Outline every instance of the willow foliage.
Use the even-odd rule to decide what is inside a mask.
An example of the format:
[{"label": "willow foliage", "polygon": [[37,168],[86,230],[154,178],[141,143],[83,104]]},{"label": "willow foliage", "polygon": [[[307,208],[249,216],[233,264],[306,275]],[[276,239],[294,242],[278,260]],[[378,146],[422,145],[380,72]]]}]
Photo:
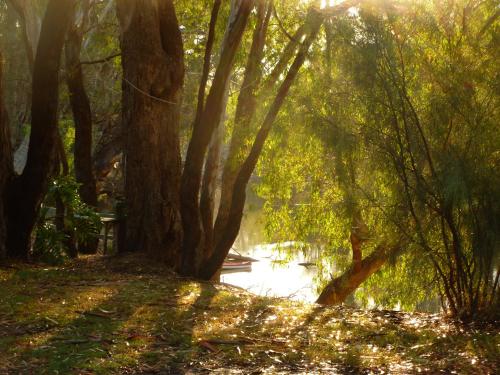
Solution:
[{"label": "willow foliage", "polygon": [[382,12],[366,7],[341,19],[333,19],[328,23],[289,106],[286,116],[282,117],[279,131],[268,145],[266,159],[275,163],[261,163],[262,182],[258,192],[268,200],[266,209],[270,234],[279,239],[296,239],[322,243],[324,259],[320,264],[333,263],[338,274],[350,263],[349,240],[353,212],[360,211],[369,229],[369,240],[362,251],[366,254],[380,241],[402,241],[405,250],[393,256],[391,264],[365,284],[358,296],[367,302],[369,295],[379,304],[393,305],[399,302],[409,307],[428,296],[441,294],[444,307],[456,315],[470,317],[480,312],[491,312],[498,304],[498,279],[500,260],[500,174],[499,90],[500,86],[499,47],[500,30],[495,1],[417,2]]}]

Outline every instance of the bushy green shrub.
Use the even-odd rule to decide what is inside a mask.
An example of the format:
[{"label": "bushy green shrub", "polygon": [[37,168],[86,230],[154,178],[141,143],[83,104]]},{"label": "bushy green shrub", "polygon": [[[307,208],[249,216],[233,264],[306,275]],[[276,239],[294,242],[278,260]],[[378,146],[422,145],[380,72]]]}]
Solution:
[{"label": "bushy green shrub", "polygon": [[36,227],[35,239],[33,247],[33,257],[38,261],[52,265],[58,265],[63,263],[67,258],[65,246],[65,233],[58,231],[53,223],[49,221],[43,221]]},{"label": "bushy green shrub", "polygon": [[[60,176],[52,181],[41,211],[35,233],[35,240],[33,248],[33,256],[38,260],[51,264],[61,264],[67,258],[70,253],[69,246],[77,245],[69,239],[73,237],[76,243],[87,243],[98,237],[101,230],[101,223],[100,218],[95,209],[82,202],[78,192],[79,185],[72,176]],[[57,199],[65,206],[64,219],[64,230],[58,230],[55,223],[55,214],[54,209],[49,208],[56,205]]]}]

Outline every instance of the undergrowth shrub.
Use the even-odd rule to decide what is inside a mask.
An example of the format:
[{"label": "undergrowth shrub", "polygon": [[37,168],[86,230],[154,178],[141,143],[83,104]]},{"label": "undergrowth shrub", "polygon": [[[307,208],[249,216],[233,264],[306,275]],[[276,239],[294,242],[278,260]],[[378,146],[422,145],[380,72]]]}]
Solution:
[{"label": "undergrowth shrub", "polygon": [[[38,218],[38,223],[35,232],[35,239],[33,247],[33,257],[37,260],[46,263],[55,265],[63,263],[72,253],[72,249],[76,248],[76,243],[86,243],[98,237],[102,226],[99,215],[94,208],[82,202],[78,192],[79,185],[72,176],[59,176],[53,180],[51,184]],[[57,200],[64,205],[64,221],[63,230],[58,229],[56,225],[56,215],[54,207]]]}]

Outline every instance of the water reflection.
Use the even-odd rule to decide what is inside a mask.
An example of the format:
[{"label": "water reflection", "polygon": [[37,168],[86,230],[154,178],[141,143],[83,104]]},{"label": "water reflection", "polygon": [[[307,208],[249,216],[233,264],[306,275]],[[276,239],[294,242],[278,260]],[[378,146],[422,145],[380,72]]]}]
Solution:
[{"label": "water reflection", "polygon": [[[256,294],[261,295],[279,297],[287,297],[292,299],[313,302],[317,299],[317,294],[314,279],[317,271],[315,266],[303,266],[298,264],[313,261],[310,257],[306,258],[303,254],[298,254],[285,262],[279,253],[277,244],[261,244],[247,248],[241,249],[240,254],[251,257],[258,261],[252,263],[252,268],[250,272],[243,272],[221,273],[221,281],[242,287]],[[293,245],[293,243],[286,243],[279,246]]]},{"label": "water reflection", "polygon": [[[243,272],[221,273],[220,281],[238,286],[246,289],[253,293],[265,296],[282,297],[309,302],[314,302],[318,296],[317,267],[300,265],[300,263],[316,262],[321,255],[319,249],[315,251],[309,248],[306,257],[299,249],[303,246],[299,243],[290,241],[278,244],[266,244],[260,210],[247,213],[242,223],[240,233],[235,243],[234,249],[241,255],[251,257],[259,261],[252,263],[252,268],[250,272]],[[429,295],[425,300],[419,301],[415,307],[415,311],[435,313],[441,311],[441,303],[438,297]],[[391,306],[377,306],[372,298],[368,297],[366,306],[352,295],[344,302],[348,305],[359,307],[375,308],[380,307],[399,310],[401,305]]]}]

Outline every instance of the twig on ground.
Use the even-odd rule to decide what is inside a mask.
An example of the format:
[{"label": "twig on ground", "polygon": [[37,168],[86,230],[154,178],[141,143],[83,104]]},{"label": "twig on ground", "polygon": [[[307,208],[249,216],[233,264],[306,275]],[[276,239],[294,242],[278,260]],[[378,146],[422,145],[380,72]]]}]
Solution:
[{"label": "twig on ground", "polygon": [[92,316],[96,317],[105,318],[112,318],[108,312],[108,314],[104,313],[94,312],[82,311],[78,311],[77,309],[76,313],[84,315]]}]

